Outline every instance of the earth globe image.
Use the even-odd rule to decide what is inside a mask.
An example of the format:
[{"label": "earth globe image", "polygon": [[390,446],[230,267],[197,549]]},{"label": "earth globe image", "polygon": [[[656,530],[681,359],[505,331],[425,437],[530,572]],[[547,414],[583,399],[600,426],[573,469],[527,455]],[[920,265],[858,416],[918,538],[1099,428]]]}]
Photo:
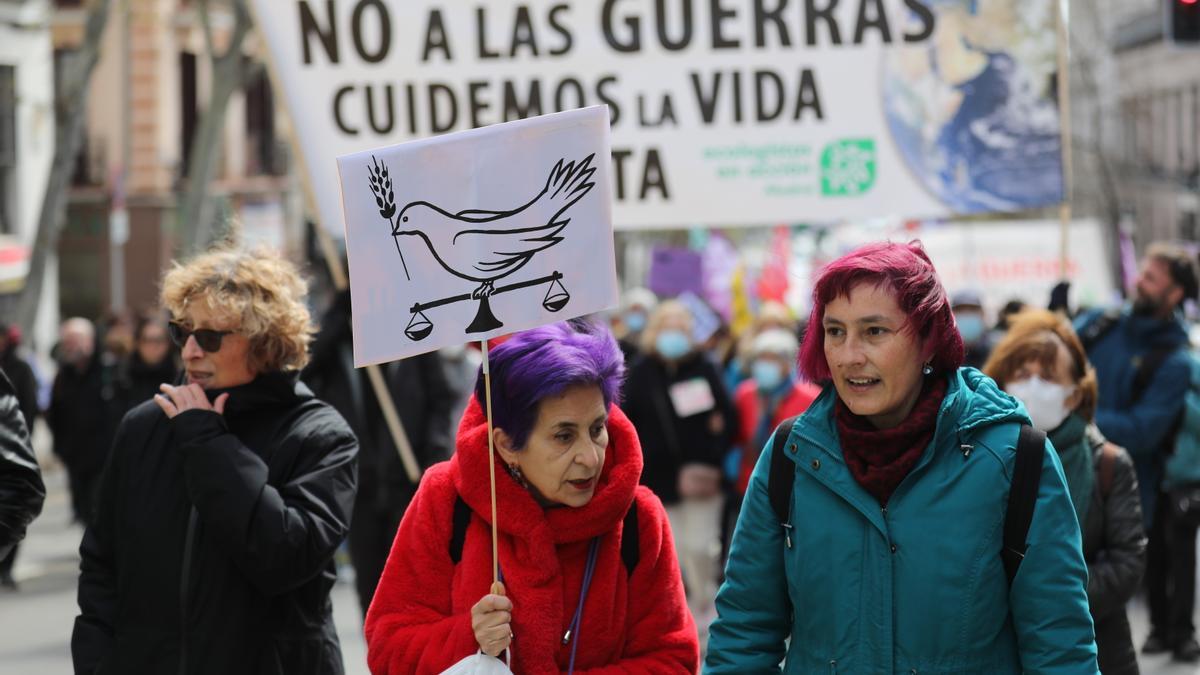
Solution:
[{"label": "earth globe image", "polygon": [[925,2],[937,16],[933,36],[922,42],[896,45],[885,54],[882,93],[888,128],[908,168],[932,194],[956,212],[1011,211],[1061,203],[1063,190],[1058,109],[1055,94],[1056,41],[1054,3],[1043,0],[932,0]]}]

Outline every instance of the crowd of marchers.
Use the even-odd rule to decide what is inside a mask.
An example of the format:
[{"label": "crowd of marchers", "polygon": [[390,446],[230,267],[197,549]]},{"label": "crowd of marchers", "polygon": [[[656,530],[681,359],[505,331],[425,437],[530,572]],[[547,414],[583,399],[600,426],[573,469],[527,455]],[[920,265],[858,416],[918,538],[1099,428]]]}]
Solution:
[{"label": "crowd of marchers", "polygon": [[[482,658],[520,673],[946,672],[1138,673],[1137,653],[1170,652],[1177,661],[1200,661],[1194,621],[1196,531],[1200,521],[1200,368],[1183,312],[1200,287],[1195,254],[1161,243],[1146,250],[1129,303],[1113,308],[1072,309],[1067,285],[1056,288],[1045,309],[1012,303],[990,324],[978,292],[948,293],[919,242],[869,244],[824,266],[814,280],[809,315],[799,318],[783,302],[761,302],[747,326],[716,325],[697,314],[696,298],[672,299],[634,288],[611,315],[551,324],[489,342],[490,391],[474,344],[382,365],[382,390],[353,365],[349,293],[338,294],[314,321],[306,283],[293,265],[275,254],[222,247],[175,265],[163,276],[160,308],[136,321],[67,319],[53,353],[58,372],[48,381],[21,350],[19,330],[0,328],[0,583],[15,591],[15,547],[46,496],[28,432],[43,415],[68,479],[74,518],[83,524],[78,600],[71,645],[76,673],[343,673],[330,599],[343,546],[353,567],[372,673],[485,672]],[[393,405],[423,476],[414,482],[381,408]],[[1133,636],[1125,607],[1141,591],[1150,607],[1150,634]]]}]

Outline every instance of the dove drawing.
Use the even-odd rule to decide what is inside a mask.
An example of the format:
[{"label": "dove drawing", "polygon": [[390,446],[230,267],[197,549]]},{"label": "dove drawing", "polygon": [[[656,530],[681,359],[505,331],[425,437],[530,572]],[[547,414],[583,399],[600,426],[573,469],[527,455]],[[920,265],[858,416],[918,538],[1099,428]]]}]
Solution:
[{"label": "dove drawing", "polygon": [[470,293],[473,299],[487,298],[495,292],[494,282],[519,270],[537,254],[561,242],[563,230],[570,224],[570,208],[589,193],[595,185],[592,179],[596,170],[592,163],[596,155],[592,154],[577,162],[558,159],[540,190],[525,203],[508,210],[493,210],[474,208],[453,213],[427,201],[413,201],[404,206],[393,223],[392,232],[398,249],[403,238],[414,238],[424,243],[439,264],[452,275],[480,284]]}]

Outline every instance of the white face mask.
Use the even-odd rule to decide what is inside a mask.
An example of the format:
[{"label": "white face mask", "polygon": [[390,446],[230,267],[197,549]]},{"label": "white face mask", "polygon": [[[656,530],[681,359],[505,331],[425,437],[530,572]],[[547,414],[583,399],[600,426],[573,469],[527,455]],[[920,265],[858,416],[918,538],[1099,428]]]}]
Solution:
[{"label": "white face mask", "polygon": [[1005,388],[1008,393],[1021,401],[1026,408],[1035,427],[1048,432],[1058,427],[1072,411],[1066,407],[1066,399],[1072,395],[1075,388],[1047,381],[1036,375],[1027,379],[1008,383]]}]

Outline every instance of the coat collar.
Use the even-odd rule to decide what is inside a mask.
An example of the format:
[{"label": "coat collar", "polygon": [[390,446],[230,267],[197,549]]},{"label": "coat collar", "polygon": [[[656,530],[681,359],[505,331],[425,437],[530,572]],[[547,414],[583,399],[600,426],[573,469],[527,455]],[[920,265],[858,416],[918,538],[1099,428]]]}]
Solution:
[{"label": "coat collar", "polygon": [[295,371],[277,371],[260,374],[251,382],[235,387],[205,390],[210,401],[215,401],[218,396],[224,393],[230,393],[225,409],[227,414],[236,414],[268,407],[288,405],[304,399],[311,399],[315,396],[306,385],[299,381],[299,373]]},{"label": "coat collar", "polygon": [[[495,457],[498,527],[500,531],[519,539],[552,541],[556,544],[586,540],[613,530],[629,509],[641,474],[643,462],[641,447],[634,426],[617,406],[611,405],[608,422],[609,442],[602,471],[592,500],[583,507],[562,507],[545,509],[537,503],[531,493],[510,478],[498,453]],[[486,418],[477,402],[472,398],[459,426],[456,452],[450,461],[456,489],[471,509],[489,524],[491,519]]]}]

